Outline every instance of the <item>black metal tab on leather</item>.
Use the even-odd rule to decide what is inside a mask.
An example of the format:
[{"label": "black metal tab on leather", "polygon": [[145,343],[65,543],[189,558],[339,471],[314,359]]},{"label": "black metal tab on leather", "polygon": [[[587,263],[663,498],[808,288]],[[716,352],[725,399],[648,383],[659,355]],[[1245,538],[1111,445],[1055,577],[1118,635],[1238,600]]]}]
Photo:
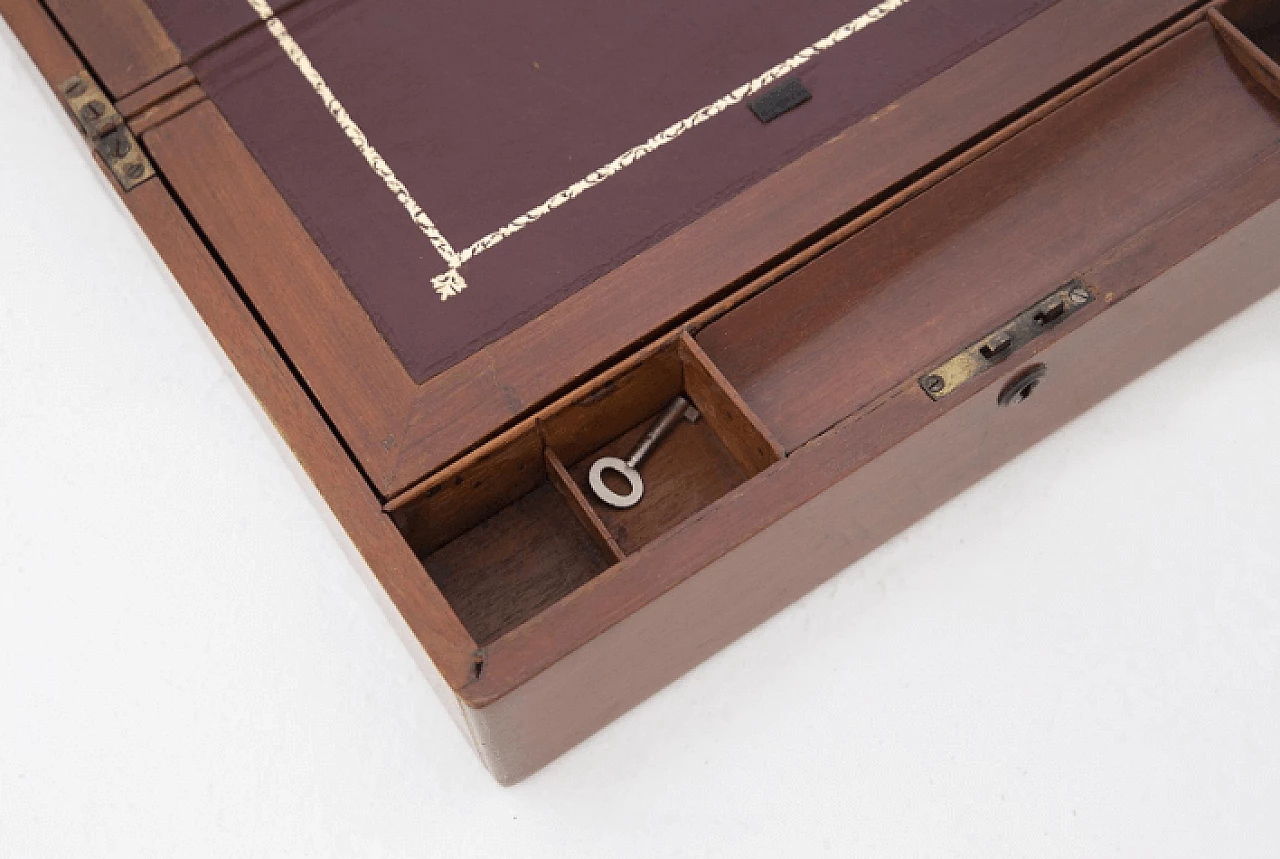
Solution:
[{"label": "black metal tab on leather", "polygon": [[810,100],[812,95],[799,80],[792,79],[772,88],[749,103],[750,109],[762,123],[768,123]]}]

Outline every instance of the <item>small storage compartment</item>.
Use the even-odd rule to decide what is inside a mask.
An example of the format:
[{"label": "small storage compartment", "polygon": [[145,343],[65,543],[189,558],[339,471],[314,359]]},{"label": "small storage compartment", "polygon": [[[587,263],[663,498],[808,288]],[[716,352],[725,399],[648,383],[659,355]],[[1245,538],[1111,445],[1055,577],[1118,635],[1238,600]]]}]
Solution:
[{"label": "small storage compartment", "polygon": [[588,473],[593,462],[605,456],[626,459],[644,434],[653,416],[594,451],[571,468],[570,472],[600,518],[624,552],[633,552],[744,482],[750,475],[732,456],[706,420],[689,421],[682,419],[642,466],[645,492],[642,502],[629,509],[616,509],[597,499],[588,486]]},{"label": "small storage compartment", "polygon": [[1220,13],[1250,42],[1273,61],[1280,61],[1280,0],[1231,0],[1220,6]]},{"label": "small storage compartment", "polygon": [[557,486],[554,461],[548,462],[537,427],[529,426],[507,445],[449,471],[413,504],[394,513],[399,526],[461,621],[478,645],[486,644],[586,582],[617,560],[601,530],[582,518],[580,506]]},{"label": "small storage compartment", "polygon": [[615,561],[600,547],[598,539],[581,526],[568,501],[549,482],[542,485],[423,559],[433,577],[478,644],[485,644],[595,576]]},{"label": "small storage compartment", "polygon": [[[656,352],[634,370],[546,420],[545,429],[548,442],[568,465],[571,476],[597,516],[624,552],[631,553],[664,534],[781,458],[780,447],[763,431],[692,339],[682,336]],[[685,396],[697,410],[696,420],[680,419],[640,466],[644,487],[643,499],[632,508],[619,509],[603,502],[589,487],[588,472],[600,457],[627,458],[663,410],[679,395]]]},{"label": "small storage compartment", "polygon": [[[899,385],[941,364],[1076,277],[1091,283],[1091,273],[1121,257],[1134,261],[1128,288],[1136,288],[1152,276],[1150,261],[1188,254],[1276,198],[1277,155],[1280,151],[1280,102],[1269,92],[1275,81],[1265,70],[1241,65],[1231,35],[1218,22],[1200,23],[1033,122],[937,184],[856,232],[824,255],[707,326],[696,337],[711,359],[789,452],[848,417],[870,407]],[[1097,297],[1110,302],[1124,293],[1108,288]],[[1232,195],[1230,206],[1213,201]]]},{"label": "small storage compartment", "polygon": [[[658,539],[781,458],[781,447],[764,431],[691,338],[681,332],[642,355],[559,408],[525,424],[446,470],[393,506],[393,518],[472,637],[481,646],[491,643],[622,559]],[[695,411],[678,419],[639,467],[644,493],[636,505],[620,510],[597,498],[587,477],[593,463],[605,455],[625,459],[677,396],[686,398]]]}]

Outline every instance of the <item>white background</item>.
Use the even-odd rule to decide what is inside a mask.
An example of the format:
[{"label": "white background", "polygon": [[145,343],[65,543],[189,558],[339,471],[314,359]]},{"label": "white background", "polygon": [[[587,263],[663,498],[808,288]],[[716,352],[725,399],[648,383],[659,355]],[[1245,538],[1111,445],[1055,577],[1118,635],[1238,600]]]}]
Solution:
[{"label": "white background", "polygon": [[844,573],[552,765],[513,789],[498,788],[476,761],[385,619],[265,421],[6,29],[0,27],[0,109],[7,140],[0,166],[0,857],[330,857],[1001,856],[1244,857],[1280,855],[1280,471],[1275,448],[1280,420],[1280,295],[1264,301]]}]

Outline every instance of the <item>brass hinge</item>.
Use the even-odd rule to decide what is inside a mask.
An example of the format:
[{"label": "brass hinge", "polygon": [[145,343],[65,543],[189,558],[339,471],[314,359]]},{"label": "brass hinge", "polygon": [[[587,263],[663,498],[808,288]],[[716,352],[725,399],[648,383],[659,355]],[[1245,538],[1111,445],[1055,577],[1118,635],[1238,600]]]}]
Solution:
[{"label": "brass hinge", "polygon": [[968,347],[945,363],[919,378],[920,387],[935,401],[941,399],[986,370],[1002,362],[1014,353],[1091,303],[1095,297],[1083,282],[1076,279],[1063,286],[995,331]]},{"label": "brass hinge", "polygon": [[61,92],[71,113],[87,140],[108,167],[124,191],[129,191],[155,175],[153,167],[119,113],[90,75],[83,70],[62,83]]}]

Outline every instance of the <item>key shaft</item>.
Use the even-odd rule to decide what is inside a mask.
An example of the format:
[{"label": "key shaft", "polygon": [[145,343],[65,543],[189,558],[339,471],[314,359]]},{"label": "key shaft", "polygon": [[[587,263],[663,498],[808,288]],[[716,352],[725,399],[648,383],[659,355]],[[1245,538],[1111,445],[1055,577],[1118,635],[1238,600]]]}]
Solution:
[{"label": "key shaft", "polygon": [[638,469],[639,466],[682,418],[691,407],[689,402],[684,396],[678,396],[664,411],[660,417],[642,438],[626,461],[633,468]]}]

